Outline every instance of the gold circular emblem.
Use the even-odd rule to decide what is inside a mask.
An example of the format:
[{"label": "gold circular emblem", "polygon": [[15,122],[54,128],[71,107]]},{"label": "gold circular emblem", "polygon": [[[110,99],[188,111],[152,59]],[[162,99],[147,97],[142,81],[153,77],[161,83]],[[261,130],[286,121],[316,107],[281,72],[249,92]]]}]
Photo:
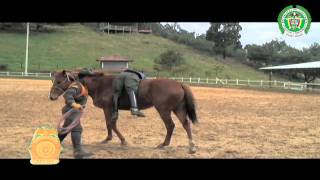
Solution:
[{"label": "gold circular emblem", "polygon": [[61,147],[60,142],[57,136],[57,131],[52,129],[47,129],[41,128],[43,129],[37,129],[35,133],[29,148],[29,151],[31,155],[31,163],[34,164],[56,164],[59,162],[59,158],[61,150]]}]

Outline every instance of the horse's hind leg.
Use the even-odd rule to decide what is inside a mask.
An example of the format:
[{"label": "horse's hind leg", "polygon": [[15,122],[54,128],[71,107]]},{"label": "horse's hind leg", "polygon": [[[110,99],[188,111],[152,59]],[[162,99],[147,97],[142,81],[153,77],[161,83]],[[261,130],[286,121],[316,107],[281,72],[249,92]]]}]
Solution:
[{"label": "horse's hind leg", "polygon": [[159,109],[157,108],[158,111],[165,125],[167,132],[164,142],[162,144],[158,145],[158,148],[163,148],[161,147],[168,146],[170,144],[171,138],[175,125],[171,117],[171,111],[169,110]]},{"label": "horse's hind leg", "polygon": [[112,121],[111,124],[111,126],[114,131],[117,135],[120,140],[122,145],[127,145],[127,143],[124,137],[117,128],[117,124],[115,123],[118,121]]},{"label": "horse's hind leg", "polygon": [[121,142],[122,145],[127,145],[127,143],[125,139],[122,135],[117,128],[116,123],[116,121],[112,121],[111,118],[111,112],[109,110],[105,109],[104,110],[105,117],[108,133],[108,135],[106,139],[101,142],[104,143],[108,143],[111,139],[112,141],[112,130],[116,133]]},{"label": "horse's hind leg", "polygon": [[106,121],[107,131],[108,135],[107,133],[107,138],[100,143],[107,143],[112,140],[112,133],[111,118],[111,114],[109,110],[104,109],[105,121]]},{"label": "horse's hind leg", "polygon": [[189,141],[189,153],[195,153],[196,151],[195,143],[193,142],[192,133],[191,129],[190,122],[187,118],[187,115],[184,103],[181,103],[174,111],[179,120],[182,124],[184,129],[186,130]]}]

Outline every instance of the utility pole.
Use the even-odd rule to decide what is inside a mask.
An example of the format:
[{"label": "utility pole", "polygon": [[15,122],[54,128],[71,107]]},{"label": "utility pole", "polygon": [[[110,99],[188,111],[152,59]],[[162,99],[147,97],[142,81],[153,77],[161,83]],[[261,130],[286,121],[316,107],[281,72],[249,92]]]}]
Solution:
[{"label": "utility pole", "polygon": [[26,45],[26,50],[25,65],[25,75],[28,75],[28,51],[29,37],[29,23],[27,23],[27,30]]}]

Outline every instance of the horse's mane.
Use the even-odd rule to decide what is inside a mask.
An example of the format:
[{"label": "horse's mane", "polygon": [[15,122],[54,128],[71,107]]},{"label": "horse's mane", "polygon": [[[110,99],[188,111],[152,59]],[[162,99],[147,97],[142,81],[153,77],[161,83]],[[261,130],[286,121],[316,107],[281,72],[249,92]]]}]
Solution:
[{"label": "horse's mane", "polygon": [[[84,75],[90,77],[95,77],[104,76],[105,75],[104,72],[98,71],[93,71],[93,72],[92,76],[91,74],[87,75]],[[68,71],[75,74],[77,74],[83,69],[77,69],[73,70]]]},{"label": "horse's mane", "polygon": [[93,75],[87,75],[90,76],[96,77],[99,76],[104,76],[105,75],[104,72],[94,72]]}]

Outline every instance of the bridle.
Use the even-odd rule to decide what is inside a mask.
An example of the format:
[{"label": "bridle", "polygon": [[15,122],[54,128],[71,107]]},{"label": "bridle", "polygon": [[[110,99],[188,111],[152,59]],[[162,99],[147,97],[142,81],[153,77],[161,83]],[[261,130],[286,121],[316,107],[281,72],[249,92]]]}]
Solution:
[{"label": "bridle", "polygon": [[[55,85],[54,84],[53,89],[55,89],[61,92],[62,93],[66,90],[62,90],[64,89],[58,86],[59,85]],[[62,82],[58,84],[63,84],[67,82],[71,82],[70,77],[69,79],[69,75],[67,72],[66,76],[67,74],[67,78]],[[55,78],[53,81],[53,85],[55,82]]]}]

